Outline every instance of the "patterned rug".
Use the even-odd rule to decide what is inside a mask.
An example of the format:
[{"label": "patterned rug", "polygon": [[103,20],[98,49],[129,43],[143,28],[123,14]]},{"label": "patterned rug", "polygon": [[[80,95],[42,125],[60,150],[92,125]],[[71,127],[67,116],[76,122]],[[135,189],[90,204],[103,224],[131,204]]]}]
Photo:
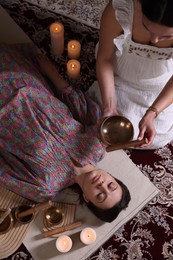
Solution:
[{"label": "patterned rug", "polygon": [[[149,151],[125,150],[132,160],[140,169],[157,187],[160,191],[159,196],[152,201],[130,221],[119,229],[110,239],[91,256],[88,260],[117,260],[115,259],[126,260],[173,260],[173,207],[173,146],[170,144],[161,149]],[[60,69],[60,72],[66,77],[66,71],[67,53],[65,52],[61,58],[56,60],[51,56],[50,49],[49,25],[56,20],[62,22],[65,27],[65,41],[67,45],[69,39],[76,39],[80,41],[82,45],[82,51],[80,59],[82,66],[82,71],[78,86],[85,91],[87,90],[95,79],[95,63],[94,52],[95,46],[98,40],[98,30],[85,24],[81,23],[62,15],[58,15],[49,10],[43,9],[29,3],[17,1],[1,1],[0,3],[9,13],[12,17],[28,35],[39,48],[51,58]],[[21,259],[32,260],[32,257],[23,244],[12,256],[5,259]],[[77,84],[73,80],[70,84]]]},{"label": "patterned rug", "polygon": [[76,21],[81,22],[94,28],[99,28],[100,26],[100,21],[101,15],[106,5],[109,1],[110,0],[74,0],[76,1],[70,0],[41,0],[43,1],[37,0],[24,0],[27,2],[43,8],[58,14],[69,17]]}]

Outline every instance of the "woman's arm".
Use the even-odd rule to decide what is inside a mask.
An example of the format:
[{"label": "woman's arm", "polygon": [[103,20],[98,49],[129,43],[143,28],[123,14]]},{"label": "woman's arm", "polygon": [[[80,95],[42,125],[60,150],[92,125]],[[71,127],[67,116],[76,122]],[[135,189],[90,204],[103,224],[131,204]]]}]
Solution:
[{"label": "woman's arm", "polygon": [[118,22],[116,20],[115,15],[115,11],[112,5],[111,0],[110,2],[106,7],[103,13],[101,20],[100,32],[99,41],[99,46],[97,55],[96,68],[97,78],[98,80],[101,93],[102,101],[103,105],[102,110],[103,108],[103,117],[106,116],[117,113],[116,106],[116,99],[114,79],[114,64],[115,46],[113,42],[113,39],[122,33],[122,29]]},{"label": "woman's arm", "polygon": [[157,109],[158,113],[162,112],[163,110],[173,103],[173,76],[172,76],[163,89],[155,101],[153,102],[152,107],[155,107]]},{"label": "woman's arm", "polygon": [[[153,103],[151,107],[147,110],[145,114],[141,120],[139,124],[139,130],[140,132],[138,136],[138,139],[142,140],[145,136],[148,140],[148,142],[147,146],[151,144],[156,134],[156,131],[154,125],[154,120],[159,114],[161,112],[166,108],[173,103],[173,76],[172,76],[165,86],[164,88],[156,99]],[[147,145],[142,145],[145,146]]]}]

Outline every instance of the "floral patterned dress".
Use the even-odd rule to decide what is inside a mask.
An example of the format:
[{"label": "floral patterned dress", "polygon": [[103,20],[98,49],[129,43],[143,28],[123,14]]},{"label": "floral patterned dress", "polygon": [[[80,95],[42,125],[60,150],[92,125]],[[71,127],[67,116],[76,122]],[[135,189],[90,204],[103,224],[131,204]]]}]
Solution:
[{"label": "floral patterned dress", "polygon": [[72,157],[81,164],[85,165],[89,163],[94,165],[103,158],[105,150],[103,144],[97,139],[97,129],[96,122],[100,115],[100,109],[93,101],[89,99],[80,91],[69,87],[61,93],[61,100],[56,98],[52,93],[45,79],[39,72],[36,66],[27,56],[32,57],[30,48],[24,53],[21,49],[1,44],[0,47],[0,184],[8,189],[13,191],[27,198],[38,202],[43,201],[49,198],[55,199],[59,191],[74,183],[73,166],[70,159]]}]

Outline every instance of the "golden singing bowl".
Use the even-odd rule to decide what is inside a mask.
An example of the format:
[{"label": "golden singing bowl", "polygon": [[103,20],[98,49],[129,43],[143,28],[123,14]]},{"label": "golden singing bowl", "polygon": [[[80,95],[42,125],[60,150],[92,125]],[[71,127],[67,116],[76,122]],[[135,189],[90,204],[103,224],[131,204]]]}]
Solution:
[{"label": "golden singing bowl", "polygon": [[60,208],[55,206],[53,206],[49,208],[45,211],[44,216],[44,218],[48,224],[52,225],[56,225],[60,223],[63,220],[64,214]]},{"label": "golden singing bowl", "polygon": [[125,117],[117,115],[113,116],[111,116],[104,119],[100,126],[99,132],[102,142],[107,145],[114,145],[123,143],[128,142],[133,139],[134,131],[133,125],[132,124],[129,119],[128,119]]},{"label": "golden singing bowl", "polygon": [[[3,234],[9,231],[13,226],[14,222],[13,223],[13,218],[11,213],[9,213],[9,214],[3,221],[0,225],[0,234]],[[6,210],[7,209],[0,209],[0,218],[2,215]]]}]

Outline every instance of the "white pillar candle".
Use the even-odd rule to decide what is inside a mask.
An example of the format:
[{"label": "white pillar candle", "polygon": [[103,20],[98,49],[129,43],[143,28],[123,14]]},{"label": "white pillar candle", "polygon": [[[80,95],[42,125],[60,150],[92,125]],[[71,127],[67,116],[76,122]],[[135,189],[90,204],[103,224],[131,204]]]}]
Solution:
[{"label": "white pillar candle", "polygon": [[78,59],[80,55],[81,49],[81,45],[79,41],[75,40],[71,40],[70,42],[69,40],[67,47],[68,57],[71,59]]},{"label": "white pillar candle", "polygon": [[80,62],[74,59],[72,59],[68,61],[67,64],[67,73],[69,77],[73,78],[77,78],[80,74],[80,66],[81,68]]},{"label": "white pillar candle", "polygon": [[63,236],[59,236],[56,241],[56,248],[57,248],[59,252],[64,253],[69,252],[72,247],[72,241],[70,237],[66,235],[61,235]]},{"label": "white pillar candle", "polygon": [[61,56],[64,50],[64,27],[61,23],[55,22],[50,25],[50,29],[51,43],[51,48],[52,54],[56,55],[57,57]]},{"label": "white pillar candle", "polygon": [[83,229],[80,234],[80,238],[82,242],[86,245],[89,245],[95,242],[96,238],[96,234],[95,230],[89,227],[88,227],[84,229]]}]

